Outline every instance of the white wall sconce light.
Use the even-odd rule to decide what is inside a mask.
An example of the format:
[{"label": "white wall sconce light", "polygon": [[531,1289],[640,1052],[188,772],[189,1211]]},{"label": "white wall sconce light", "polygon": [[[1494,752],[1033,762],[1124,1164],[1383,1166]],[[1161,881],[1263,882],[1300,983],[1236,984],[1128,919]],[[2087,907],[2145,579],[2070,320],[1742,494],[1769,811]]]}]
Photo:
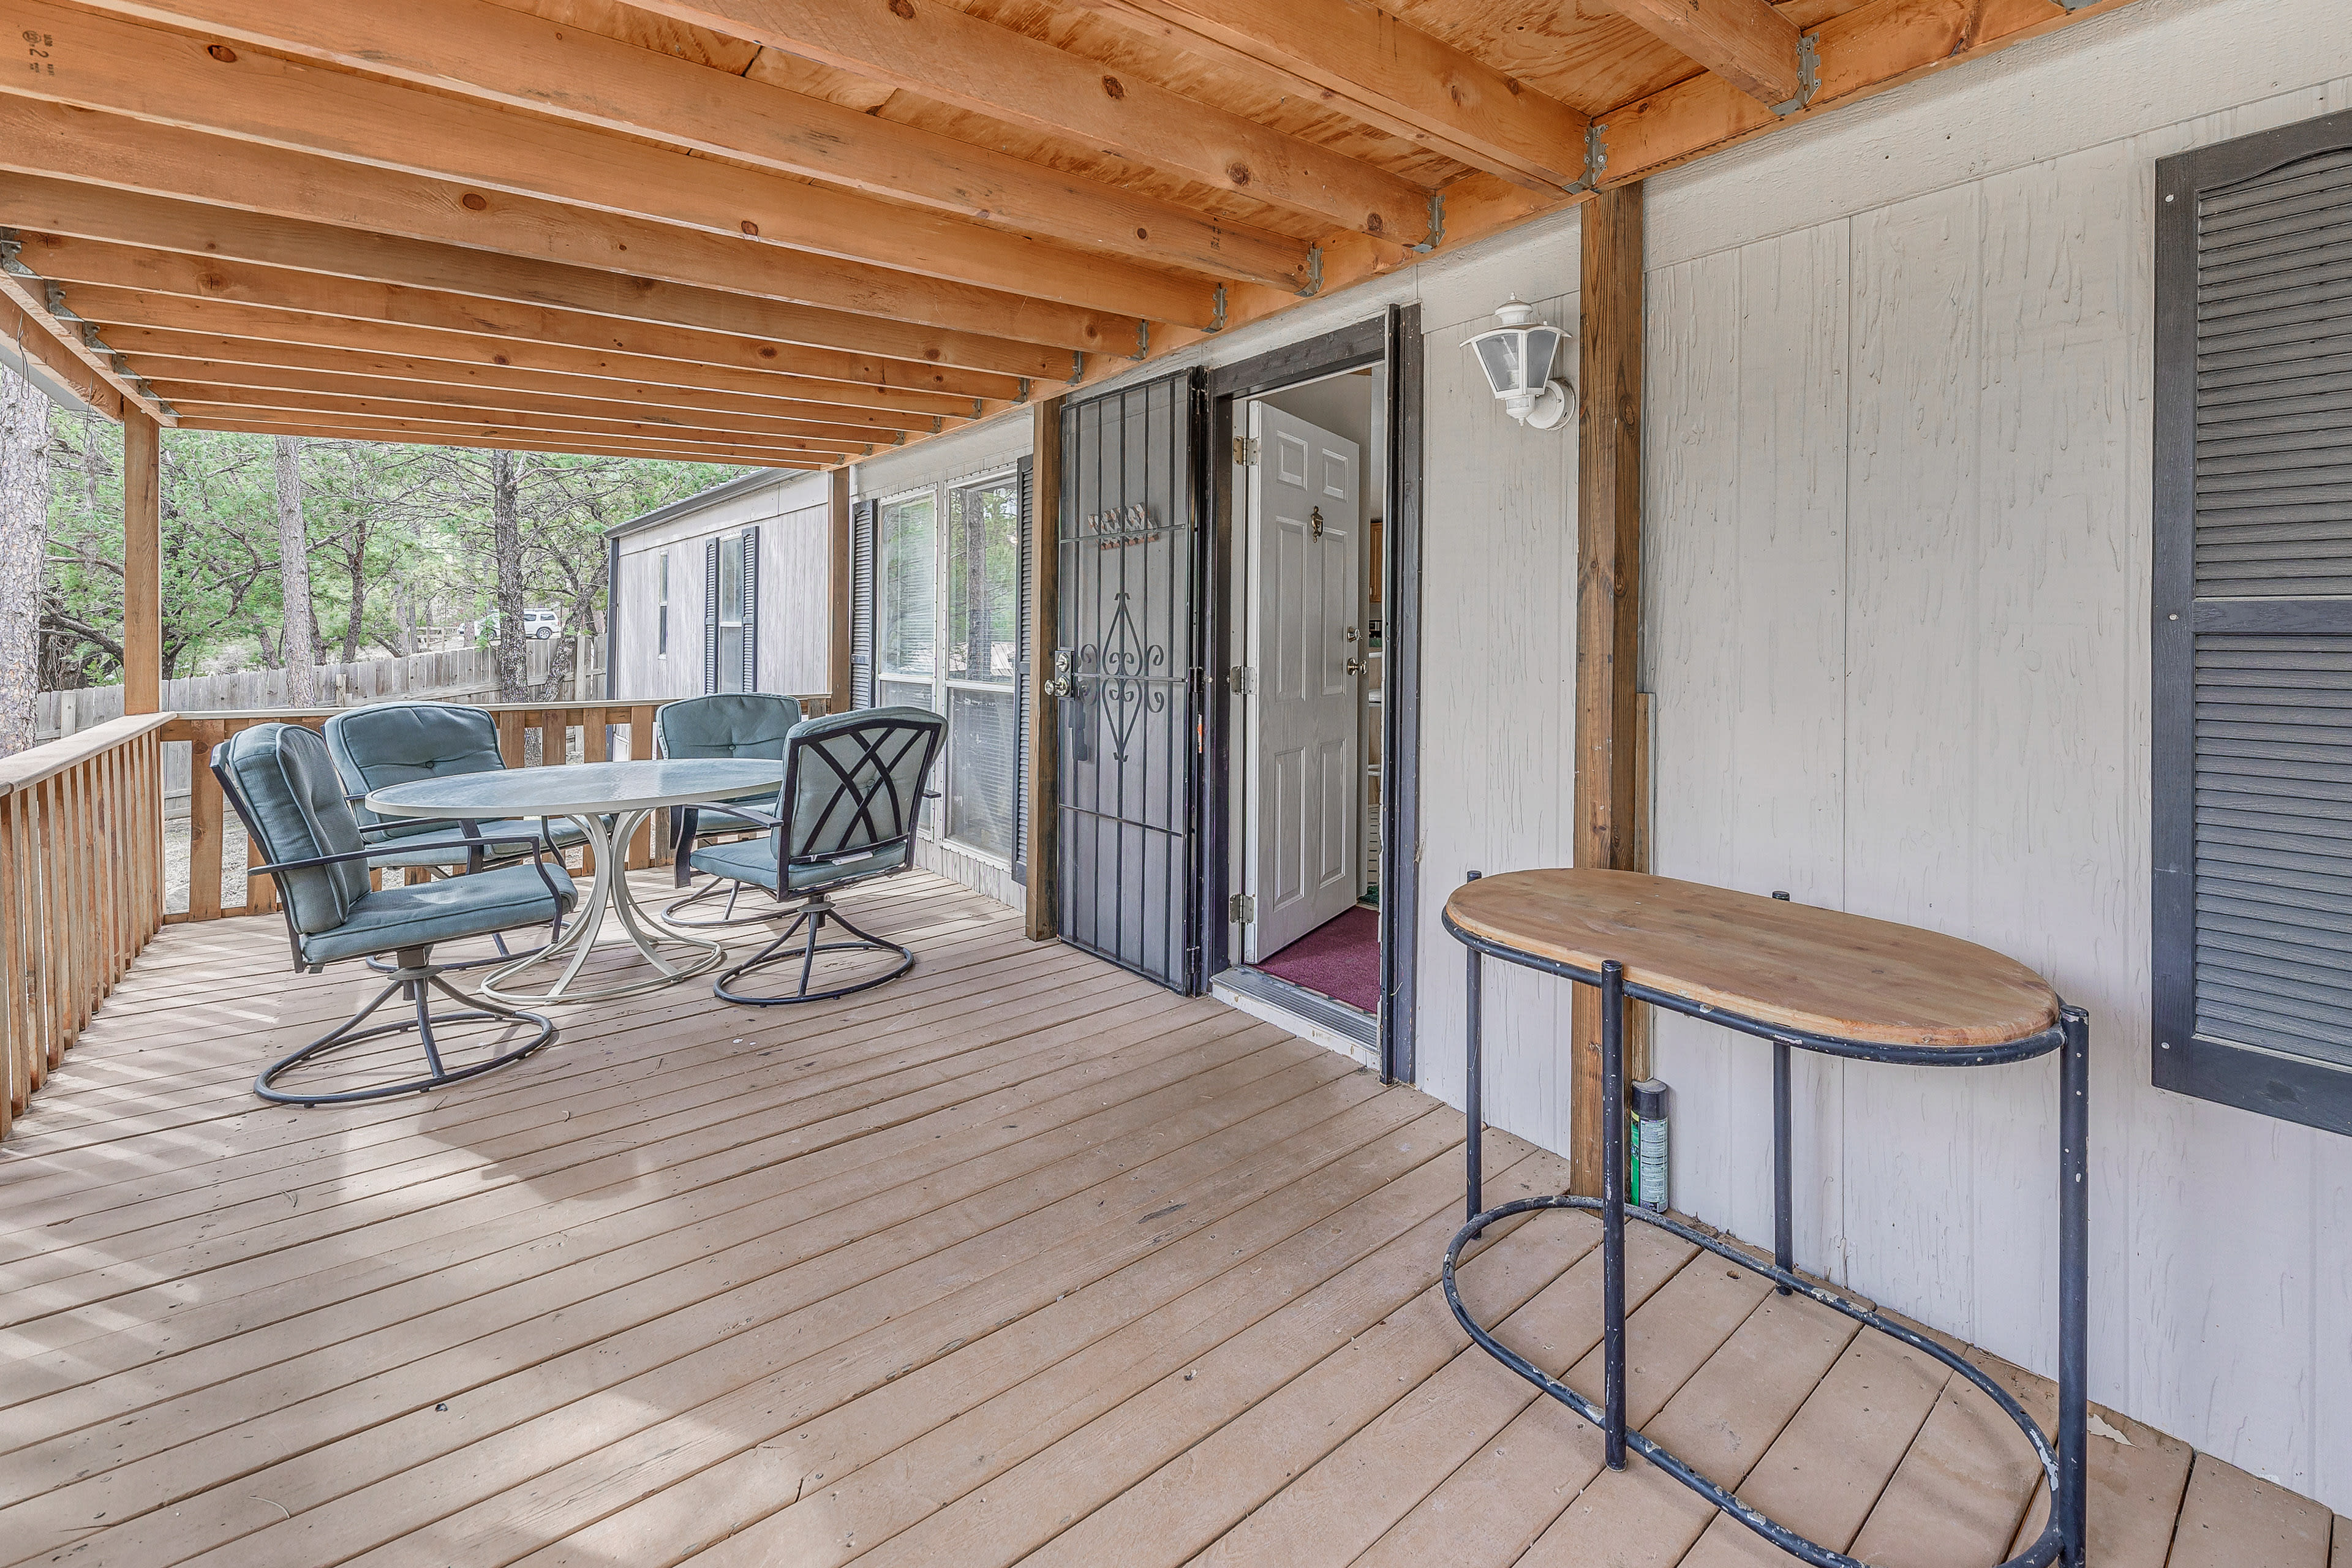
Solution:
[{"label": "white wall sconce light", "polygon": [[1495,311],[1505,325],[1473,336],[1464,346],[1473,348],[1493,393],[1512,418],[1533,429],[1550,430],[1563,424],[1577,408],[1574,386],[1551,374],[1563,335],[1559,329],[1537,322],[1535,308],[1514,298]]}]

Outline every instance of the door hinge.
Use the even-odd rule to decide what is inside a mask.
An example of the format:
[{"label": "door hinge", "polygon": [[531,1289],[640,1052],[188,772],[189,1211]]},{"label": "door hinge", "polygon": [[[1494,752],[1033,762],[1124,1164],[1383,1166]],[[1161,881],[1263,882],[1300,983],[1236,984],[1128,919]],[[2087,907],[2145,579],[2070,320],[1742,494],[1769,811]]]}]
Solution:
[{"label": "door hinge", "polygon": [[1229,671],[1228,681],[1231,691],[1236,695],[1250,695],[1255,691],[1255,672],[1253,667],[1234,666]]},{"label": "door hinge", "polygon": [[1255,923],[1255,900],[1253,895],[1243,893],[1232,894],[1229,902],[1229,921],[1244,924]]},{"label": "door hinge", "polygon": [[1252,466],[1257,462],[1260,444],[1257,437],[1235,437],[1233,445],[1233,460],[1235,466]]}]

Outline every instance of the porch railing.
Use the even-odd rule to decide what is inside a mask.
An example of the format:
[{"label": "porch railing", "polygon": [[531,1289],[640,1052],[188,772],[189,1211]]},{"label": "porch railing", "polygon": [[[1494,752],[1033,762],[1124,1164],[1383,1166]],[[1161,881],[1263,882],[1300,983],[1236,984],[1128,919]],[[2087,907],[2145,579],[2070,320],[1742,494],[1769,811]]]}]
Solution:
[{"label": "porch railing", "polygon": [[5,1093],[0,1096],[0,1135],[4,1137],[163,919],[163,786],[160,744],[171,715],[142,715],[114,720],[60,741],[0,760],[0,1057],[5,1057]]},{"label": "porch railing", "polygon": [[[236,826],[205,760],[211,748],[238,731],[278,720],[321,728],[335,709],[292,711],[169,712],[115,720],[0,761],[0,1058],[5,1058],[5,1092],[0,1096],[0,1136],[5,1136],[148,940],[163,924],[273,912],[278,907],[269,878],[246,876],[238,898],[224,886],[225,848]],[[492,704],[504,761],[515,767],[650,756],[656,702]],[[174,742],[191,744],[187,908],[167,915],[163,746]],[[627,866],[637,869],[666,858],[665,837],[649,822],[628,847]],[[824,695],[799,700],[813,717],[826,710]]]}]

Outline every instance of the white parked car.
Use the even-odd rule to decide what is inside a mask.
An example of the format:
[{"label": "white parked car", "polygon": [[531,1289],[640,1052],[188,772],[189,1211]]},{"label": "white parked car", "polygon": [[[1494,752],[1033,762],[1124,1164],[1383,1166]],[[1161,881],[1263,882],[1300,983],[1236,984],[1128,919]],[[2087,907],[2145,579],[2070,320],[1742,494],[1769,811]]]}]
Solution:
[{"label": "white parked car", "polygon": [[523,612],[523,636],[530,639],[547,639],[556,636],[560,628],[559,612],[553,608],[527,608]]}]

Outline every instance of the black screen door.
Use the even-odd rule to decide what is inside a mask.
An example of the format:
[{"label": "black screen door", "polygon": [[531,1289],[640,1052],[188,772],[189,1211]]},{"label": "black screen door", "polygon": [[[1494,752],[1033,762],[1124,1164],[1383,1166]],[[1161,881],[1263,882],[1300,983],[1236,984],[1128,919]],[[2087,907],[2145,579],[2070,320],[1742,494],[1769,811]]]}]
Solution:
[{"label": "black screen door", "polygon": [[1066,406],[1063,418],[1063,487],[1058,527],[1058,607],[1054,674],[1067,684],[1059,704],[1059,930],[1066,942],[1181,991],[1198,990],[1198,805],[1200,780],[1202,536],[1197,516],[1199,436],[1203,395],[1197,373],[1187,372]]}]

